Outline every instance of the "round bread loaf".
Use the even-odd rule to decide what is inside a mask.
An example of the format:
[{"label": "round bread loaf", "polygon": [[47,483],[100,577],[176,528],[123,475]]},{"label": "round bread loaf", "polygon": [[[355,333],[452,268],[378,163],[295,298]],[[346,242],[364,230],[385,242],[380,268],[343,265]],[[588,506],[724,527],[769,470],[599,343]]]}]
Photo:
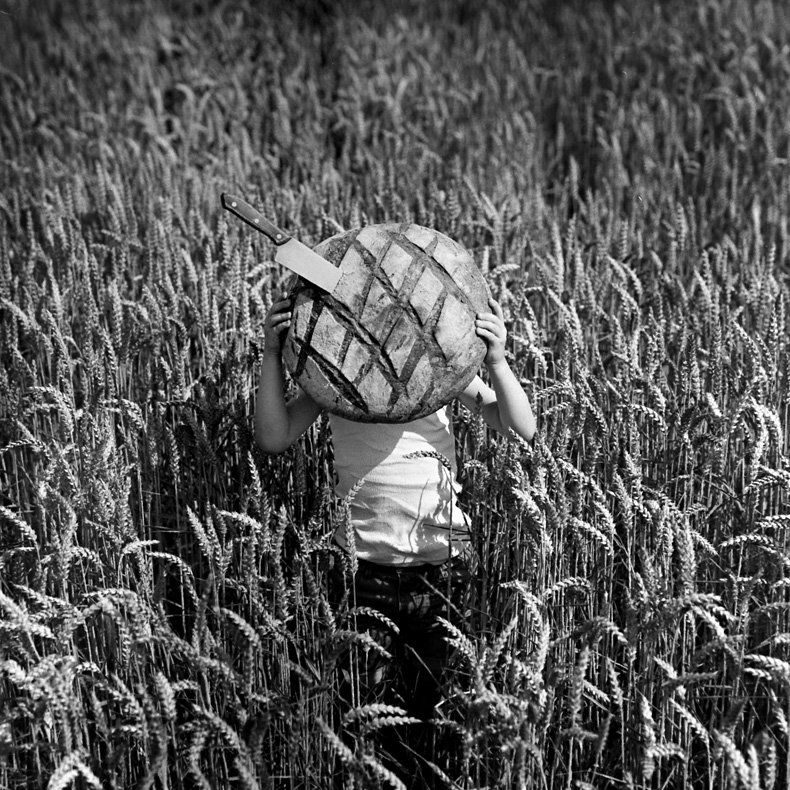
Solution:
[{"label": "round bread loaf", "polygon": [[340,233],[319,244],[313,249],[343,271],[332,295],[301,279],[295,287],[291,326],[284,343],[283,360],[296,381],[315,401],[333,413],[352,420],[366,422],[406,422],[434,412],[457,396],[472,381],[486,354],[486,344],[475,334],[475,314],[490,310],[488,288],[470,253],[444,234],[413,224],[380,224]]}]

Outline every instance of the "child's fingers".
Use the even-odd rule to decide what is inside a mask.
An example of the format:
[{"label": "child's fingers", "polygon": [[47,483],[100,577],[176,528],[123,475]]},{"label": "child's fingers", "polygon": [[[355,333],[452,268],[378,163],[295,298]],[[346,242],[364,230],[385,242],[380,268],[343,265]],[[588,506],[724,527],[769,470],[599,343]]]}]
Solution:
[{"label": "child's fingers", "polygon": [[503,326],[504,326],[504,320],[493,313],[480,313],[476,315],[476,321],[485,321]]},{"label": "child's fingers", "polygon": [[492,314],[480,314],[475,321],[475,325],[478,329],[484,327],[495,333],[498,336],[504,338],[506,335],[506,329],[502,321]]},{"label": "child's fingers", "polygon": [[291,303],[290,299],[282,299],[273,303],[269,311],[270,314],[275,313],[281,312],[286,309],[290,309]]},{"label": "child's fingers", "polygon": [[290,324],[290,320],[292,316],[290,310],[289,312],[285,312],[270,314],[266,322],[270,327],[275,328],[285,323]]},{"label": "child's fingers", "polygon": [[266,347],[275,350],[279,349],[282,343],[282,339],[291,324],[291,314],[287,302],[282,312],[270,311],[265,320],[264,325],[264,333],[266,340]]},{"label": "child's fingers", "polygon": [[484,327],[477,327],[476,334],[483,339],[494,342],[498,341],[501,339],[496,333],[489,329]]},{"label": "child's fingers", "polygon": [[290,300],[282,300],[272,304],[266,315],[265,322],[266,324],[270,324],[274,320],[281,320],[280,317],[284,316],[291,317],[291,304]]},{"label": "child's fingers", "polygon": [[277,311],[270,314],[272,319],[281,319],[284,317],[291,317],[292,313],[291,314],[290,306],[286,303],[283,308]]},{"label": "child's fingers", "polygon": [[499,302],[492,297],[489,297],[489,305],[494,313],[500,320],[504,320],[504,315],[503,310]]},{"label": "child's fingers", "polygon": [[504,344],[506,336],[504,332],[497,326],[490,324],[477,324],[476,329],[476,334],[480,337],[487,341],[488,344],[496,344],[500,345]]},{"label": "child's fingers", "polygon": [[264,330],[278,336],[282,334],[290,325],[290,321],[292,316],[290,300],[283,300],[273,304],[266,316],[264,323]]}]

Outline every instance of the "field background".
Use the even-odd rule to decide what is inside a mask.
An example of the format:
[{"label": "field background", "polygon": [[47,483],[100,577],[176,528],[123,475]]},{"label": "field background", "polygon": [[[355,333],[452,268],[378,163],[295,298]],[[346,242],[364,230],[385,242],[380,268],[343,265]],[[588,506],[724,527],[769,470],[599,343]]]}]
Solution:
[{"label": "field background", "polygon": [[331,493],[331,456],[324,422],[281,457],[265,457],[253,446],[251,417],[265,310],[288,283],[268,244],[220,210],[219,192],[234,190],[309,244],[358,224],[410,219],[445,232],[470,248],[508,316],[510,360],[533,400],[541,430],[532,447],[489,435],[476,415],[458,409],[456,421],[475,539],[474,614],[438,724],[461,735],[459,786],[470,788],[780,788],[789,786],[790,630],[788,619],[788,226],[790,186],[790,14],[781,0],[388,2],[256,3],[251,0],[2,1],[0,18],[0,787],[325,788],[338,776],[348,788],[398,785],[381,761],[374,735],[397,720],[396,711],[348,709],[335,701],[336,655],[355,637],[352,612],[332,610],[325,597],[330,532],[345,511]]}]

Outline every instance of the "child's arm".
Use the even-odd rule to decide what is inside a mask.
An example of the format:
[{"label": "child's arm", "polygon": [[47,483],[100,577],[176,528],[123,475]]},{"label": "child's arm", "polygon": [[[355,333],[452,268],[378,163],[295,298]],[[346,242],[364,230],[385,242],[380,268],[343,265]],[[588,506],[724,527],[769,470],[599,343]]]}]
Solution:
[{"label": "child's arm", "polygon": [[487,386],[479,377],[475,378],[459,397],[462,403],[472,411],[476,410],[478,395],[481,399],[482,415],[488,425],[498,432],[506,434],[509,428],[527,441],[531,441],[536,431],[536,421],[527,395],[516,378],[505,358],[505,342],[507,335],[501,306],[493,299],[489,299],[493,313],[479,313],[476,319],[476,333],[486,342],[488,349],[484,361],[487,367],[492,387]]},{"label": "child's arm", "polygon": [[264,328],[264,352],[255,410],[255,438],[260,447],[267,453],[273,454],[282,452],[292,445],[318,417],[322,410],[304,391],[286,402],[284,395],[284,378],[281,354],[284,333],[290,325],[290,301],[282,300],[273,304],[266,317]]}]

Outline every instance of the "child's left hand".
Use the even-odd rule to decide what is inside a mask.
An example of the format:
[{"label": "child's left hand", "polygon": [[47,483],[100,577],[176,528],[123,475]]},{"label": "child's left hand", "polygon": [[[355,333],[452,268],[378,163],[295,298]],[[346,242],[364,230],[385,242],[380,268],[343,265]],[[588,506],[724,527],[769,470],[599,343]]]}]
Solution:
[{"label": "child's left hand", "polygon": [[490,298],[489,303],[492,313],[478,313],[475,320],[476,334],[484,340],[487,346],[487,351],[484,361],[487,367],[499,364],[505,360],[505,343],[507,335],[502,308],[496,300]]}]

